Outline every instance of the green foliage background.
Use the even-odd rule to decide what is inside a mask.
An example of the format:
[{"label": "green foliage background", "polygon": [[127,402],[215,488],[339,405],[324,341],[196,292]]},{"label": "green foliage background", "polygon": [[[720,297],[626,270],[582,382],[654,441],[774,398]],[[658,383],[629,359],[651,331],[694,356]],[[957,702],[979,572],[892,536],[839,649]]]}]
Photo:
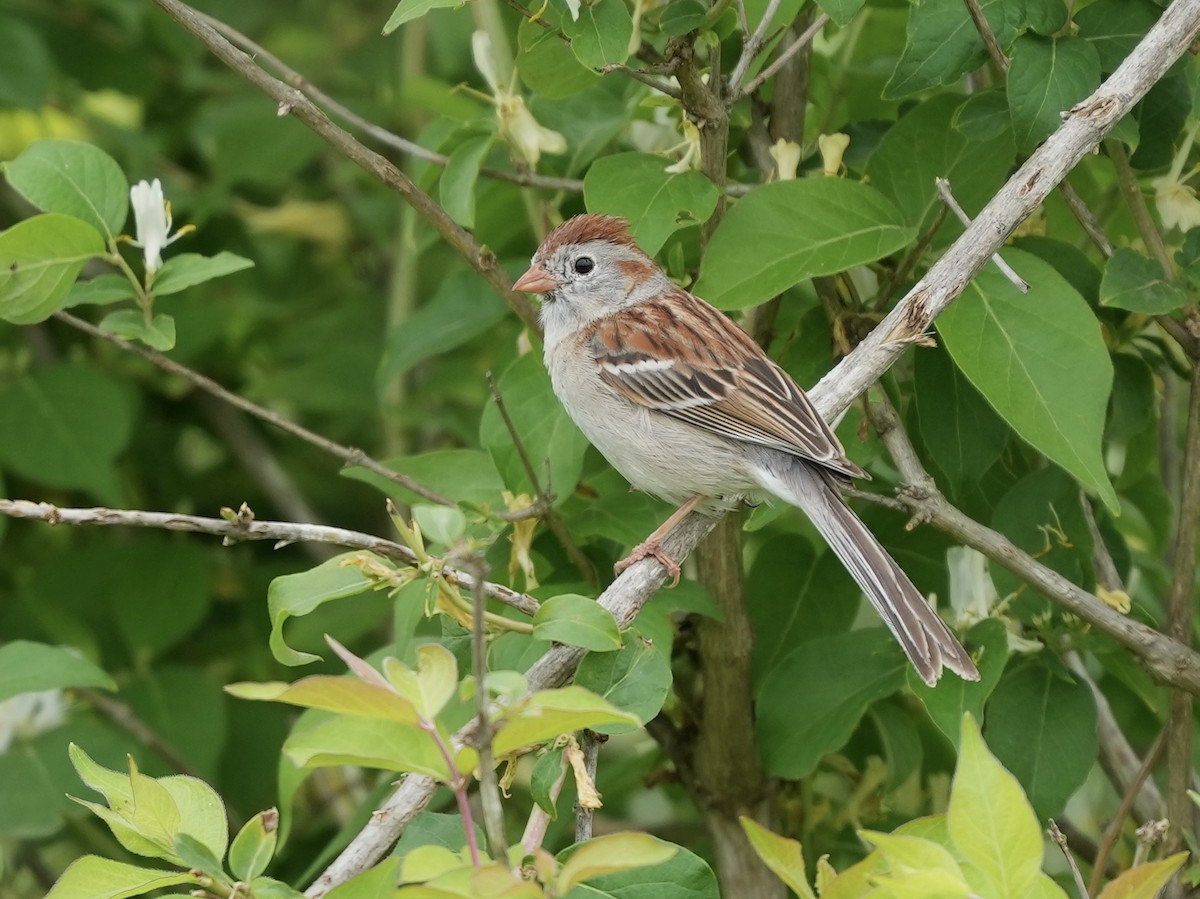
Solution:
[{"label": "green foliage background", "polygon": [[[498,636],[488,654],[492,670],[523,671],[556,640],[592,649],[576,679],[651,729],[605,719],[598,777],[602,829],[646,830],[695,852],[671,863],[699,895],[717,895],[703,784],[680,772],[708,701],[697,673],[696,618],[721,614],[694,578],[654,599],[623,638],[591,602],[614,564],[671,510],[626,488],[556,405],[532,336],[499,294],[410,206],[220,64],[159,7],[136,0],[0,0],[0,262],[0,497],[209,516],[246,502],[258,519],[306,520],[397,539],[385,497],[419,522],[438,556],[465,537],[483,550],[490,577],[546,601],[531,633]],[[1113,69],[1163,13],[1153,0],[985,0],[980,5],[1010,67],[997,68],[960,0],[781,2],[745,82],[822,13],[831,17],[810,52],[730,107],[725,165],[694,155],[706,145],[673,97],[607,66],[631,66],[664,83],[661,59],[687,44],[709,82],[732,73],[743,48],[737,2],[595,0],[577,11],[551,0],[536,19],[518,3],[405,0],[397,6],[208,0],[199,9],[257,42],[360,116],[439,155],[437,160],[383,150],[515,276],[552,223],[581,211],[619,213],[674,277],[746,324],[803,385],[813,385],[962,232],[934,187],[942,176],[970,215]],[[137,862],[70,794],[84,795],[67,744],[122,772],[131,753],[147,776],[192,773],[217,788],[236,827],[276,805],[283,823],[271,876],[304,889],[381,801],[395,775],[337,766],[302,772],[280,750],[313,722],[286,705],[248,702],[222,692],[231,682],[295,680],[295,651],[323,656],[299,674],[344,672],[321,638],[327,632],[363,656],[416,661],[418,644],[438,640],[470,671],[467,631],[446,616],[425,617],[425,581],[384,592],[343,568],[286,581],[334,555],[327,545],[236,542],[153,529],[52,527],[0,517],[0,698],[69,687],[63,719],[43,728],[1,710],[0,896],[39,896],[84,852]],[[1117,251],[1103,253],[1056,192],[1001,253],[1033,289],[1024,294],[990,265],[936,323],[936,345],[912,349],[882,382],[923,462],[948,500],[1064,577],[1163,632],[1187,430],[1191,359],[1163,317],[1194,324],[1200,261],[1195,190],[1196,63],[1185,55],[1069,179]],[[849,875],[873,847],[871,874],[942,870],[960,888],[943,856],[885,834],[950,846],[944,813],[965,711],[980,720],[987,747],[1020,784],[1002,815],[1065,823],[1085,860],[1122,798],[1100,769],[1095,686],[1130,745],[1144,755],[1168,720],[1168,688],[1154,683],[1134,655],[993,562],[985,580],[951,575],[949,536],[863,503],[858,509],[924,592],[934,593],[977,657],[983,681],[925,689],[801,516],[767,506],[748,514],[744,540],[746,614],[757,638],[747,665],[761,772],[773,829],[804,844],[810,883],[818,860]],[[135,356],[50,316],[65,306],[338,443],[363,450],[457,503],[457,515],[225,405]],[[186,234],[169,248],[145,319],[113,261],[143,271],[126,206],[125,183],[157,178]],[[1057,858],[1042,875],[1040,838],[1024,825],[1019,888],[966,877],[980,895],[1059,895],[1075,886]],[[838,433],[882,494],[900,483],[891,459],[856,405]],[[508,493],[530,497],[545,488],[585,567],[545,525],[529,535],[500,518]],[[401,840],[398,856],[423,843],[463,847],[453,794],[444,789]],[[83,142],[115,159],[79,175],[87,202],[44,188],[75,145]],[[528,761],[520,765],[505,815],[515,836],[544,786]],[[545,843],[554,852],[572,844],[570,777]],[[931,895],[862,876],[827,895]],[[539,480],[532,482],[488,388],[492,372]],[[474,31],[490,34],[495,83],[472,61]],[[635,871],[606,886],[604,895],[644,896]],[[45,260],[56,284],[20,282],[32,261]],[[845,155],[822,157],[818,135],[846,134]],[[1135,841],[1128,832],[1115,848],[1116,870],[1128,868]],[[540,127],[562,136],[532,133],[511,104],[518,95]],[[439,721],[452,729],[470,716],[461,697]],[[789,141],[800,148],[796,177],[780,162]],[[1008,777],[975,758],[971,778]],[[750,837],[765,859],[790,849]],[[768,4],[745,0],[751,30]],[[1104,549],[1121,584],[1094,563]],[[960,841],[953,864],[976,864]]]}]

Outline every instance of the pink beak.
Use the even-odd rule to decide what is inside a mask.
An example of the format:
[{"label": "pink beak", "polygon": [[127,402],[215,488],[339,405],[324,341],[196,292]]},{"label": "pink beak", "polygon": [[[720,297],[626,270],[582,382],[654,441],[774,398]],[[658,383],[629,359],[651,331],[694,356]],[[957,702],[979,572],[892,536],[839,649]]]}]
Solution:
[{"label": "pink beak", "polygon": [[520,291],[538,294],[548,293],[560,287],[560,283],[546,271],[540,263],[532,266],[515,282],[514,288]]}]

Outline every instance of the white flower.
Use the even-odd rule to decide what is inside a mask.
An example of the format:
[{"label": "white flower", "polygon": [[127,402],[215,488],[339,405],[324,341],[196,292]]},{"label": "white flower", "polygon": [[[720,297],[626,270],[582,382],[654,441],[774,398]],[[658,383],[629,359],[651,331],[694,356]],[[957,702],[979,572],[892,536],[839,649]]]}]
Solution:
[{"label": "white flower", "polygon": [[801,147],[797,143],[780,138],[767,150],[775,162],[778,180],[783,181],[795,179],[801,158]]},{"label": "white flower", "polygon": [[842,133],[827,134],[818,135],[818,146],[822,156],[824,173],[828,176],[837,176],[841,171],[843,155],[849,144],[850,140],[849,135]]},{"label": "white flower", "polygon": [[1194,143],[1200,123],[1196,123],[1190,128],[1173,160],[1171,168],[1167,174],[1151,181],[1156,191],[1155,202],[1164,227],[1168,229],[1176,226],[1183,232],[1200,225],[1200,202],[1195,189],[1185,182],[1195,170],[1185,175],[1183,169]]},{"label": "white flower", "polygon": [[682,174],[694,168],[698,169],[701,164],[701,154],[700,133],[696,125],[685,117],[681,122],[681,128],[686,141],[674,149],[684,148],[684,154],[677,162],[664,168],[666,172],[672,174]]},{"label": "white flower", "polygon": [[972,548],[960,546],[948,549],[946,553],[949,578],[949,587],[951,606],[959,623],[964,626],[969,626],[988,617],[998,598],[997,591],[990,577],[987,558]]},{"label": "white flower", "polygon": [[0,703],[0,753],[4,753],[16,738],[30,738],[56,727],[66,720],[66,704],[62,690],[43,691],[18,694]]},{"label": "white flower", "polygon": [[502,84],[497,63],[489,35],[481,29],[472,35],[472,50],[475,64],[489,86],[496,109],[497,126],[500,136],[509,146],[517,160],[535,168],[542,152],[560,154],[567,150],[566,138],[558,132],[540,125],[527,107],[523,97]]},{"label": "white flower", "polygon": [[135,218],[137,238],[131,243],[143,250],[147,274],[152,274],[162,267],[162,250],[177,239],[192,230],[190,225],[170,235],[172,220],[170,204],[165,201],[159,178],[151,182],[141,181],[130,188],[130,199]]}]

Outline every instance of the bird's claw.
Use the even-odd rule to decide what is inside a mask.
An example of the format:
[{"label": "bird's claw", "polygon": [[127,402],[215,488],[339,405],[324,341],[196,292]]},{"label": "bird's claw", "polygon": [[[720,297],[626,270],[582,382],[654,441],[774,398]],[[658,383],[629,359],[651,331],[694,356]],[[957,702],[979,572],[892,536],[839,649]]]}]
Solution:
[{"label": "bird's claw", "polygon": [[626,558],[616,563],[614,570],[619,575],[634,564],[647,558],[654,558],[665,568],[672,578],[671,582],[667,586],[672,589],[679,584],[681,576],[681,569],[678,563],[668,555],[659,540],[650,540],[636,546]]}]

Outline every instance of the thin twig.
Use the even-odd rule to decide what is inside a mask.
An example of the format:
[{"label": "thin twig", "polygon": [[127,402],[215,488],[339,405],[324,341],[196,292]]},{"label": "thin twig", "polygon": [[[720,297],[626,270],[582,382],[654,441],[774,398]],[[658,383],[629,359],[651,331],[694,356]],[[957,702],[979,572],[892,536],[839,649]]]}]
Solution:
[{"label": "thin twig", "polygon": [[598,576],[590,561],[574,540],[564,522],[553,505],[553,497],[542,487],[535,467],[508,411],[502,395],[490,371],[487,375],[489,387],[498,411],[512,439],[514,447],[535,492],[538,507],[546,524],[574,565],[594,589],[599,586]]},{"label": "thin twig", "polygon": [[1080,892],[1080,899],[1090,899],[1091,894],[1089,893],[1077,863],[1067,843],[1067,839],[1054,819],[1050,819],[1047,833],[1053,842],[1059,847],[1067,861],[1077,887]]},{"label": "thin twig", "polygon": [[650,87],[659,93],[677,100],[681,98],[680,90],[674,85],[646,71],[623,64],[614,63],[603,66],[598,70],[602,75],[617,72],[621,73]]},{"label": "thin twig", "polygon": [[1132,215],[1147,248],[1161,266],[1167,280],[1174,281],[1176,276],[1175,264],[1163,241],[1162,235],[1152,217],[1123,143],[1109,138],[1103,145],[1113,165],[1119,189]]},{"label": "thin twig", "polygon": [[1098,848],[1096,859],[1088,886],[1088,895],[1096,895],[1099,889],[1108,863],[1108,859],[1140,790],[1142,784],[1149,776],[1158,762],[1166,745],[1166,730],[1164,729],[1158,736],[1148,752],[1140,769],[1122,798],[1121,804],[1105,831]]},{"label": "thin twig", "polygon": [[1009,62],[1000,46],[992,29],[980,5],[978,0],[965,0],[967,9],[974,24],[984,43],[990,57],[1002,74],[1008,72]]},{"label": "thin twig", "polygon": [[508,848],[504,825],[504,816],[492,747],[493,731],[489,717],[489,699],[486,687],[487,661],[487,633],[485,619],[486,600],[482,587],[487,571],[483,555],[476,553],[467,563],[474,577],[472,629],[472,667],[475,683],[476,719],[475,746],[479,754],[479,791],[489,855],[499,861],[506,860]]},{"label": "thin twig", "polygon": [[1064,180],[1059,185],[1059,190],[1069,210],[1081,225],[1089,238],[1106,259],[1111,257],[1115,250],[1099,221],[1083,199],[1074,189],[1068,180]]},{"label": "thin twig", "polygon": [[[1191,646],[1193,633],[1197,539],[1200,534],[1200,364],[1193,367],[1189,395],[1181,478],[1182,488],[1171,561],[1171,581],[1168,594],[1166,633],[1184,645]],[[1176,688],[1170,695],[1167,731],[1167,818],[1172,823],[1167,842],[1168,851],[1173,852],[1183,848],[1185,834],[1190,831],[1195,808],[1189,795],[1192,765],[1193,696]]]},{"label": "thin twig", "polygon": [[823,13],[790,45],[777,56],[774,61],[762,70],[748,83],[739,91],[730,91],[729,102],[751,95],[756,91],[782,68],[790,58],[806,46],[824,27],[830,20],[829,15]]},{"label": "thin twig", "polygon": [[[946,205],[953,211],[964,227],[971,225],[971,219],[958,203],[952,193],[950,185],[947,179],[939,177],[934,180],[938,191]],[[992,254],[991,259],[1001,271],[1017,288],[1022,293],[1028,293],[1030,289],[1028,283],[1007,264],[998,253]]]},{"label": "thin twig", "polygon": [[906,279],[934,238],[944,222],[948,213],[948,207],[946,203],[939,207],[934,220],[913,249],[904,259],[893,275],[875,307],[879,309],[886,305],[900,285]]},{"label": "thin twig", "polygon": [[199,778],[203,777],[173,746],[138,717],[130,706],[100,691],[89,688],[75,688],[74,692],[108,719],[150,749],[178,773]]},{"label": "thin twig", "polygon": [[[341,460],[348,466],[359,466],[438,505],[455,506],[454,501],[426,487],[413,479],[382,464],[359,449],[339,444],[308,429],[275,412],[233,393],[212,379],[152,349],[127,341],[65,311],[60,311],[53,317],[90,335],[107,341],[125,351],[139,356],[167,373],[181,377],[212,396],[283,430]],[[516,513],[500,511],[490,513],[504,520],[519,520],[540,515],[542,510],[536,506]]]},{"label": "thin twig", "polygon": [[763,16],[755,30],[743,44],[742,52],[729,79],[729,95],[737,96],[740,87],[753,60],[762,49],[768,31],[781,3],[781,0],[768,0]]},{"label": "thin twig", "polygon": [[[419,561],[410,547],[368,534],[324,525],[254,520],[251,515],[237,515],[237,521],[171,513],[101,508],[60,508],[50,504],[0,498],[0,515],[21,519],[40,520],[52,525],[63,524],[75,526],[122,526],[199,533],[222,537],[227,546],[245,540],[271,540],[280,545],[308,541],[366,550],[406,565],[415,565]],[[541,607],[537,600],[503,585],[485,582],[483,588],[489,597],[531,616]],[[475,580],[469,573],[444,564],[439,570],[449,584],[474,590]]]}]

